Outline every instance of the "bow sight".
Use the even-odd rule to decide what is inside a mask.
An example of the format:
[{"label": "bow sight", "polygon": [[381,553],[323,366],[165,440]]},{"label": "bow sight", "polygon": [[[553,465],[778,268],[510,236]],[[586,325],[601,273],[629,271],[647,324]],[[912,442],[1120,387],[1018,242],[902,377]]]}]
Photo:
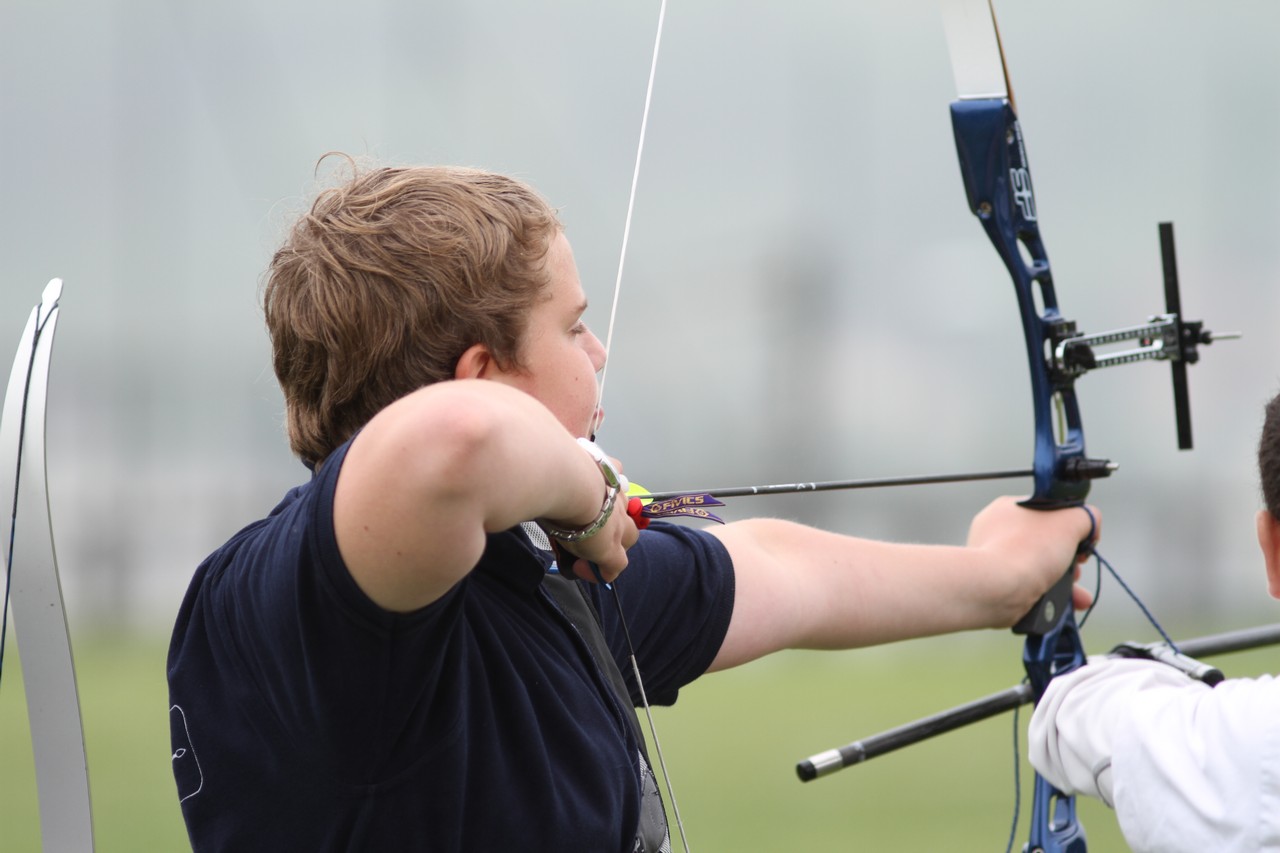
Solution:
[{"label": "bow sight", "polygon": [[[1179,450],[1191,449],[1193,445],[1186,366],[1199,360],[1199,347],[1220,340],[1241,338],[1240,332],[1215,333],[1203,328],[1203,322],[1183,320],[1182,315],[1172,222],[1161,222],[1159,228],[1166,306],[1166,313],[1150,317],[1146,323],[1103,332],[1086,334],[1077,331],[1075,322],[1058,319],[1050,325],[1047,357],[1051,377],[1055,385],[1069,384],[1078,377],[1091,370],[1148,360],[1168,360],[1171,368]],[[1097,347],[1137,341],[1138,346],[1103,355],[1094,351]]]}]

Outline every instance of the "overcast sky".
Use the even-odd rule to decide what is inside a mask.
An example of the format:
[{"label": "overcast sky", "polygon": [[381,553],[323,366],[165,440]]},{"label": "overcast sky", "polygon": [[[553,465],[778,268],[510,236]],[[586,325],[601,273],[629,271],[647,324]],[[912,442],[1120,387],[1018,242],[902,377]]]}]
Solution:
[{"label": "overcast sky", "polygon": [[[10,2],[0,30],[0,149],[6,169],[0,217],[0,344],[9,349],[48,278],[66,280],[50,397],[49,470],[58,547],[72,619],[110,618],[167,628],[196,563],[237,528],[263,514],[306,473],[289,455],[257,303],[263,269],[285,226],[310,195],[318,158],[333,149],[393,162],[451,162],[513,173],[535,184],[562,210],[601,336],[607,325],[658,5],[587,0],[322,3],[227,0],[217,3]],[[669,7],[608,379],[603,443],[637,481],[656,489],[1022,467],[1031,461],[1031,411],[1025,358],[1012,286],[964,201],[946,109],[955,92],[941,21],[933,2],[701,2]],[[1090,450],[1123,466],[1091,496],[1106,512],[1105,553],[1175,624],[1196,614],[1223,629],[1269,617],[1251,526],[1259,504],[1252,457],[1263,402],[1280,387],[1280,165],[1280,6],[1270,2],[1093,1],[997,3],[1061,308],[1087,332],[1132,324],[1163,310],[1156,222],[1175,221],[1186,313],[1215,329],[1245,331],[1245,340],[1211,346],[1190,376],[1197,450],[1177,453],[1167,367],[1150,363],[1088,376],[1078,385]],[[728,514],[780,513],[860,535],[961,542],[970,514],[1012,483],[735,503]],[[1139,623],[1116,590],[1100,618]]]}]

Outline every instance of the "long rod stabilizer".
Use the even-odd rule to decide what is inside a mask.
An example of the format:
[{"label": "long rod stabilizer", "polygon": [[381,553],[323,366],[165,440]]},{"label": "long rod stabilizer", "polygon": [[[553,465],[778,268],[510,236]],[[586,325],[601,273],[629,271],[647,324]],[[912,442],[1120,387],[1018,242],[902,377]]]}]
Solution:
[{"label": "long rod stabilizer", "polygon": [[[844,768],[1015,709],[1034,702],[1033,690],[1029,684],[1023,683],[1013,687],[837,748],[818,753],[796,764],[796,771],[801,781],[808,781],[828,775]],[[1280,624],[1261,626],[1180,641],[1178,645],[1183,660],[1215,656],[1280,644]],[[1221,679],[1221,673],[1211,667],[1187,672],[1208,683],[1215,683]],[[1179,665],[1171,657],[1164,662]]]}]

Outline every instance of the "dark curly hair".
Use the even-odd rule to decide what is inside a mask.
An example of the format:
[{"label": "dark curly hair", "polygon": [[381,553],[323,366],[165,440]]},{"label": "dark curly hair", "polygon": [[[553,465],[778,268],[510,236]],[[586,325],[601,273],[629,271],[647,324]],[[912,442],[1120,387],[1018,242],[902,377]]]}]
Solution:
[{"label": "dark curly hair", "polygon": [[1276,518],[1280,520],[1280,393],[1269,401],[1265,408],[1265,417],[1258,448],[1258,462],[1262,493],[1267,510]]}]

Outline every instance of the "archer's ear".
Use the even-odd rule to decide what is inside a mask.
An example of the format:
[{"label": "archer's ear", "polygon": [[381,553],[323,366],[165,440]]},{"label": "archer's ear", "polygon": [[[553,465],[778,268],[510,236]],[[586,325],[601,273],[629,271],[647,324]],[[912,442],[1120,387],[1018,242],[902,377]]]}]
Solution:
[{"label": "archer's ear", "polygon": [[1269,591],[1272,597],[1280,600],[1280,521],[1265,508],[1257,513],[1256,520],[1258,540],[1265,562]]},{"label": "archer's ear", "polygon": [[485,378],[488,371],[492,368],[494,361],[491,353],[484,344],[478,343],[468,348],[460,358],[455,368],[454,379],[463,379]]}]

